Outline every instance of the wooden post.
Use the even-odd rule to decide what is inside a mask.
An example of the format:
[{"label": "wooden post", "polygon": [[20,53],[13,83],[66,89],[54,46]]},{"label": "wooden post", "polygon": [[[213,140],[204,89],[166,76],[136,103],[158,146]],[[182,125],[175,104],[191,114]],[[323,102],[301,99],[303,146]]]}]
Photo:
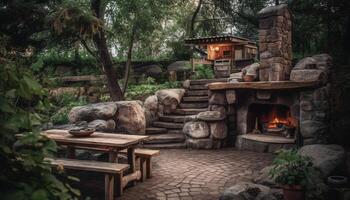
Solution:
[{"label": "wooden post", "polygon": [[146,161],[146,170],[147,178],[151,178],[152,176],[151,171],[152,173],[152,164],[151,157],[149,157]]},{"label": "wooden post", "polygon": [[123,194],[123,182],[122,184],[123,178],[122,180],[123,174],[121,173],[116,175],[115,174],[116,180],[116,195],[117,197],[121,197]]},{"label": "wooden post", "polygon": [[113,200],[114,198],[114,175],[110,174],[106,174],[105,177],[106,182],[105,189],[105,199],[108,200]]},{"label": "wooden post", "polygon": [[[114,175],[108,174],[106,174],[105,177],[105,196],[106,200],[107,198],[112,200],[113,199],[114,183]],[[109,151],[109,162],[114,163],[118,162],[117,161],[117,153],[113,151]],[[117,187],[120,187],[118,183]],[[109,196],[112,195],[111,197]]]},{"label": "wooden post", "polygon": [[[130,165],[129,171],[129,175],[130,174],[135,172],[135,148],[133,147],[131,147],[127,149],[128,164]],[[136,183],[133,181],[132,180],[131,185],[133,185]]]},{"label": "wooden post", "polygon": [[141,181],[142,181],[146,180],[147,176],[146,164],[146,160],[148,160],[142,157],[140,159],[140,163],[141,177]]},{"label": "wooden post", "polygon": [[194,58],[191,58],[191,65],[192,71],[194,74],[195,70],[195,65]]}]

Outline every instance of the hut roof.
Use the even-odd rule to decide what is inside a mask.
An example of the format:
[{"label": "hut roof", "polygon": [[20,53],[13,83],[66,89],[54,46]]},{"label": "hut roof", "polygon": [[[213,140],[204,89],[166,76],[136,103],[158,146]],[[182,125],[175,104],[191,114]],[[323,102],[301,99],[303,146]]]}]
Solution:
[{"label": "hut roof", "polygon": [[225,34],[227,35],[220,35],[204,37],[192,38],[185,39],[185,43],[188,44],[202,44],[219,43],[240,43],[247,44],[256,45],[255,42],[253,42],[246,38]]}]

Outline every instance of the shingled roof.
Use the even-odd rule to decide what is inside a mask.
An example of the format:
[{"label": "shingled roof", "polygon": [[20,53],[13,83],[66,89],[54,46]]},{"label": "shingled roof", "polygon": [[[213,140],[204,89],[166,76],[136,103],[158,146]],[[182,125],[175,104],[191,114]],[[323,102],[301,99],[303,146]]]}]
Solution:
[{"label": "shingled roof", "polygon": [[188,44],[200,44],[217,43],[225,43],[223,42],[230,43],[245,43],[255,45],[255,43],[246,38],[230,35],[218,35],[216,36],[201,37],[195,38],[191,38],[185,39],[185,43]]}]

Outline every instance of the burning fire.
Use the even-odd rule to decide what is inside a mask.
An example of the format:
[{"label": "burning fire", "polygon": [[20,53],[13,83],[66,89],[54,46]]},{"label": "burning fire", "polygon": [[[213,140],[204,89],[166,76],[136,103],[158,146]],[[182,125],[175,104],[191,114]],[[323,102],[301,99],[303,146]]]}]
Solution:
[{"label": "burning fire", "polygon": [[292,124],[290,120],[287,119],[289,118],[285,119],[279,118],[275,116],[272,121],[268,122],[267,127],[270,128],[278,128],[278,126],[282,125],[291,126]]}]

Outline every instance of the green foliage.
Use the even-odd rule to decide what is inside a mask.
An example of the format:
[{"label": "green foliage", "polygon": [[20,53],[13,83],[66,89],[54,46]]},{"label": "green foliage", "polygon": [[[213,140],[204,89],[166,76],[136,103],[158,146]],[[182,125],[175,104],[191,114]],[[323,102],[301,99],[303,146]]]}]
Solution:
[{"label": "green foliage", "polygon": [[151,95],[152,95],[157,91],[161,89],[174,88],[176,88],[180,86],[179,82],[166,82],[161,84],[157,84],[153,78],[150,77],[149,76],[145,82],[146,83],[138,84],[130,84],[127,92],[125,96],[125,99],[128,100],[146,100],[144,99]]},{"label": "green foliage", "polygon": [[299,155],[295,150],[281,150],[273,162],[274,168],[270,171],[271,177],[275,179],[276,183],[283,185],[299,185],[306,186],[310,175],[313,171],[312,163],[310,158]]},{"label": "green foliage", "polygon": [[311,158],[298,154],[296,150],[280,150],[277,156],[273,162],[273,168],[269,171],[270,175],[275,181],[277,183],[283,186],[289,186],[298,185],[302,186],[306,193],[309,199],[323,199],[322,195],[325,191],[326,186],[325,185],[320,177],[320,171],[316,168],[313,165]]},{"label": "green foliage", "polygon": [[43,97],[45,91],[26,68],[19,63],[7,62],[2,64],[0,71],[0,86],[1,84],[0,93],[0,161],[1,165],[0,172],[0,191],[3,199],[12,199],[21,200],[30,199],[34,200],[47,199],[75,199],[75,195],[79,195],[79,191],[73,189],[67,184],[60,181],[52,174],[51,167],[48,163],[44,161],[44,157],[51,157],[56,150],[56,144],[40,134],[40,125],[43,118],[40,113],[43,113],[49,104]]},{"label": "green foliage", "polygon": [[52,104],[54,105],[53,110],[53,114],[50,118],[54,125],[55,124],[65,124],[69,123],[68,114],[73,107],[78,106],[86,105],[87,103],[86,98],[81,96],[82,97],[77,98],[73,95],[68,93],[64,93],[52,99]]},{"label": "green foliage", "polygon": [[215,77],[214,72],[211,66],[205,65],[197,65],[195,69],[195,73],[193,77],[195,79],[211,79]]}]

